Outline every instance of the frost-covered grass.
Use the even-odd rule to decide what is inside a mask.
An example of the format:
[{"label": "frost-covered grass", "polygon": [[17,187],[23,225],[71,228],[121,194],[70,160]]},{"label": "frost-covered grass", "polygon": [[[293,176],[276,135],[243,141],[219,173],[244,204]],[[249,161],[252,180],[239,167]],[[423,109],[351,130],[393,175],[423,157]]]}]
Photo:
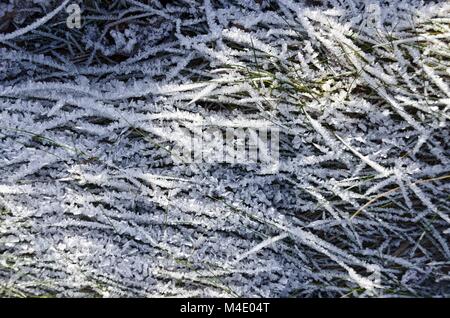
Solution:
[{"label": "frost-covered grass", "polygon": [[[11,0],[0,3],[0,295],[13,297],[180,296],[359,297],[450,296],[449,114],[450,98],[450,6],[447,2],[342,0],[316,1],[262,0],[204,1],[155,1],[133,0],[93,1]],[[266,173],[251,165],[216,163],[181,164],[174,162],[169,150],[185,141],[201,122],[224,130],[228,127],[277,127],[280,131],[280,163],[278,172]],[[82,9],[82,28],[67,29],[64,5],[78,2]]]}]

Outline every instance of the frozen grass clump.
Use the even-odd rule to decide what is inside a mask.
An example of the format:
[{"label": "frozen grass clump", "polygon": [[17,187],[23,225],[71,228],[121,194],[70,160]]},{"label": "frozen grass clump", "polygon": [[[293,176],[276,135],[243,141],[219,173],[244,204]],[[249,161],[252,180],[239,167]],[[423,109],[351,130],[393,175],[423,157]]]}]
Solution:
[{"label": "frozen grass clump", "polygon": [[[11,1],[1,4],[0,37],[0,294],[4,296],[74,296],[297,297],[450,296],[449,131],[450,79],[450,6],[447,2],[342,0],[338,1],[150,1],[81,1],[82,28],[67,29],[64,5],[78,1]],[[227,127],[279,128],[280,134],[279,170],[261,174],[259,167],[216,162],[191,164],[174,162],[169,150],[185,142],[201,122],[224,132]]]}]

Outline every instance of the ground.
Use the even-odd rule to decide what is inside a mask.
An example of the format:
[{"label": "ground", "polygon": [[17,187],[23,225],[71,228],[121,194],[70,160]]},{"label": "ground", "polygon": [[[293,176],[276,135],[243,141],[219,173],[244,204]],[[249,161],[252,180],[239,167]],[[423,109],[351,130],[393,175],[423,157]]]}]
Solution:
[{"label": "ground", "polygon": [[[160,1],[126,0],[103,1],[7,0],[0,3],[0,295],[10,297],[168,297],[450,297],[449,133],[450,79],[450,6],[448,2],[335,0],[319,1],[261,0],[219,0]],[[246,133],[245,142],[256,141],[258,160],[243,157],[226,161],[222,156],[228,131]],[[199,144],[195,136],[203,136],[200,156],[190,156]],[[260,136],[265,131],[272,144]],[[230,145],[239,147],[237,136]]]}]

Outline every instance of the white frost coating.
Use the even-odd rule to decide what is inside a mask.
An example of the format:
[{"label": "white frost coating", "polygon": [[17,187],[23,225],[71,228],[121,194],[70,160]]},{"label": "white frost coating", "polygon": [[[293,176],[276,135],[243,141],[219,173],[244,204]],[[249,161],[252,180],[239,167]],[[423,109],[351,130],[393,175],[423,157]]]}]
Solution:
[{"label": "white frost coating", "polygon": [[277,236],[273,237],[272,237],[262,242],[254,247],[250,250],[237,257],[237,258],[235,262],[237,263],[251,255],[256,253],[266,247],[273,244],[278,241],[283,239],[287,237],[289,235],[286,233],[284,233]]},{"label": "white frost coating", "polygon": [[[449,228],[450,161],[448,151],[450,107],[449,88],[450,53],[449,49],[450,3],[409,0],[384,1],[346,0],[303,1],[205,0],[179,1],[82,1],[82,29],[66,29],[61,0],[5,1],[0,6],[0,116],[0,296],[115,297],[308,297],[377,296],[450,297],[447,268],[450,261]],[[256,155],[267,162],[272,159],[270,149],[278,152],[277,170],[254,163],[213,160],[221,155],[225,139],[237,149],[260,147]],[[200,150],[204,140],[209,164],[199,158],[189,161],[172,157],[174,149]],[[229,133],[249,130],[249,144]],[[209,140],[194,139],[209,127]],[[278,145],[268,144],[271,133],[279,139]]]},{"label": "white frost coating", "polygon": [[45,16],[39,19],[33,23],[21,29],[19,29],[11,33],[4,35],[5,34],[0,34],[0,41],[5,41],[13,39],[25,34],[35,29],[44,24],[51,19],[65,7],[70,0],[65,0],[61,5]]}]

